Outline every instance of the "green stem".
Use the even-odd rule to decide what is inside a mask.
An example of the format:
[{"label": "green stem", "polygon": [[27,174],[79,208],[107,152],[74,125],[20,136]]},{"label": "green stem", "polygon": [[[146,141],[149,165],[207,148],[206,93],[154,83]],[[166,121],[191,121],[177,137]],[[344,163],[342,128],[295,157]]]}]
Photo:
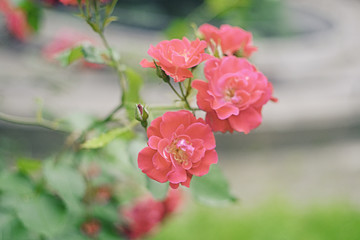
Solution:
[{"label": "green stem", "polygon": [[179,85],[182,96],[183,96],[182,99],[185,103],[188,109],[192,111],[193,113],[193,111],[187,99],[187,95],[184,94],[184,91],[182,86],[182,82],[179,82]]},{"label": "green stem", "polygon": [[122,95],[121,99],[122,103],[125,101],[126,89],[126,79],[125,79],[123,71],[120,68],[118,63],[115,58],[114,54],[108,42],[103,33],[104,32],[99,32],[100,38],[101,38],[104,45],[107,48],[108,52],[109,52],[113,67],[116,71],[118,75],[119,79],[120,87],[121,87]]},{"label": "green stem", "polygon": [[38,119],[23,117],[13,116],[8,114],[2,113],[0,113],[0,120],[11,123],[16,124],[22,125],[35,126],[44,128],[57,131],[66,132],[66,133],[71,131],[70,130],[59,125],[59,124],[60,123],[42,119],[41,121],[36,120]]},{"label": "green stem", "polygon": [[190,93],[192,88],[191,89],[192,78],[189,78],[188,83],[188,85],[186,91],[186,97],[188,97]]},{"label": "green stem", "polygon": [[171,83],[170,80],[168,83],[171,88],[178,97],[182,100],[183,100],[183,98],[177,91]]}]

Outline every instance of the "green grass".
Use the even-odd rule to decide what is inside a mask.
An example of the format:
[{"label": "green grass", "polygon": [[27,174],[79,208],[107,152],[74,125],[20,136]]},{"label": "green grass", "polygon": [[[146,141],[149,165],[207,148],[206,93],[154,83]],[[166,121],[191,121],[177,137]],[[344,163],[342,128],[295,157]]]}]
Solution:
[{"label": "green grass", "polygon": [[271,200],[264,204],[259,205],[249,209],[245,209],[240,206],[228,208],[208,208],[196,206],[192,206],[183,213],[167,222],[160,231],[151,239],[156,240],[166,239],[177,240],[189,240],[193,239],[200,240],[204,239],[209,240],[215,239],[258,240],[360,240],[360,209],[346,202],[323,205],[314,205],[303,207],[296,207],[285,201],[277,201]]}]

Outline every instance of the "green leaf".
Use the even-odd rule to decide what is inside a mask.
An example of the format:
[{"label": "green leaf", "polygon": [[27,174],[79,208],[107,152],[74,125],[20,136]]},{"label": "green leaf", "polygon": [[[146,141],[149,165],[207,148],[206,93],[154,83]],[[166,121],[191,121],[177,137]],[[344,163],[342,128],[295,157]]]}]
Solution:
[{"label": "green leaf", "polygon": [[22,0],[19,5],[19,6],[26,14],[28,24],[30,25],[33,30],[37,32],[39,30],[43,13],[42,9],[38,3],[37,5],[37,1],[26,0]]},{"label": "green leaf", "polygon": [[114,16],[110,16],[112,17],[107,18],[104,23],[104,27],[106,27],[111,23],[118,20],[118,18]]},{"label": "green leaf", "polygon": [[127,109],[128,116],[131,120],[135,118],[135,104],[140,103],[141,103],[141,100],[140,91],[143,84],[143,81],[140,75],[130,68],[127,68],[125,72],[128,80],[128,85],[127,89],[125,93],[126,99],[125,97],[125,102],[129,104],[126,105],[126,111]]},{"label": "green leaf", "polygon": [[153,197],[157,200],[163,200],[167,196],[168,188],[169,184],[165,183],[160,183],[151,179],[147,177],[146,187],[151,193]]},{"label": "green leaf", "polygon": [[190,188],[191,192],[195,199],[205,204],[212,205],[223,205],[223,204],[236,201],[236,199],[230,192],[228,183],[226,179],[217,165],[212,165],[208,174],[200,177],[193,177]]},{"label": "green leaf", "polygon": [[39,239],[39,236],[26,230],[22,223],[20,221],[14,214],[10,214],[5,212],[0,212],[0,240],[4,239],[5,240],[9,239],[20,240],[34,240]]},{"label": "green leaf", "polygon": [[5,172],[1,173],[0,178],[0,191],[20,196],[21,195],[26,195],[32,192],[33,188],[33,187],[30,180],[24,176],[16,172],[12,172],[8,171],[10,172]]},{"label": "green leaf", "polygon": [[89,62],[99,64],[105,64],[105,62],[102,56],[103,54],[99,49],[90,44],[83,44],[82,46],[82,50],[83,56],[87,62]]},{"label": "green leaf", "polygon": [[41,169],[42,165],[42,162],[39,161],[34,159],[25,158],[21,158],[17,160],[17,167],[19,171],[20,172],[24,174],[28,175]]},{"label": "green leaf", "polygon": [[78,46],[73,48],[72,48],[65,51],[57,55],[57,59],[60,63],[61,65],[65,67],[78,60],[83,58],[84,57],[82,49],[82,46]]},{"label": "green leaf", "polygon": [[52,237],[63,231],[63,230],[67,224],[68,218],[65,210],[58,201],[48,196],[42,195],[37,195],[29,198],[23,201],[16,209],[17,214],[19,218],[24,225],[29,231],[44,235],[48,237]]},{"label": "green leaf", "polygon": [[71,210],[77,211],[81,209],[79,209],[79,204],[81,200],[85,193],[86,187],[85,181],[80,172],[75,170],[68,166],[59,165],[55,165],[50,161],[45,164],[44,169],[44,176],[49,188],[56,192],[63,200],[68,208]]},{"label": "green leaf", "polygon": [[123,138],[127,138],[127,139],[131,138],[135,135],[134,134],[128,127],[123,127],[125,128],[119,128],[113,129],[107,132],[102,134],[98,137],[96,137],[87,141],[83,144],[81,146],[82,148],[89,149],[95,149],[103,147],[115,139],[120,137]]}]

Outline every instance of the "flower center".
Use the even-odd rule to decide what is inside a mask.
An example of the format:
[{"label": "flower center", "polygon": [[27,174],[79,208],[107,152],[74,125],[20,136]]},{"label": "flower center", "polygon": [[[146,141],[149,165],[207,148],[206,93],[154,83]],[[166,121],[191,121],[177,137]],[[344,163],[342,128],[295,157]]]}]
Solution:
[{"label": "flower center", "polygon": [[190,156],[191,157],[192,156],[194,152],[194,148],[190,142],[180,138],[181,139],[175,139],[166,149],[166,151],[172,155],[174,160],[175,160],[179,163],[187,162]]}]

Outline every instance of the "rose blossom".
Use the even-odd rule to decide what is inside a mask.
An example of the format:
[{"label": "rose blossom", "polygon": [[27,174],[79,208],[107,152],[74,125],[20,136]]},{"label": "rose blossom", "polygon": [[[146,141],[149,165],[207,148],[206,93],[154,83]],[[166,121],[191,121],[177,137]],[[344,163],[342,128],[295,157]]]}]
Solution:
[{"label": "rose blossom", "polygon": [[140,199],[132,206],[123,208],[122,213],[125,222],[118,227],[119,230],[130,239],[138,239],[142,237],[152,231],[155,230],[159,223],[163,221],[176,210],[179,206],[181,202],[181,194],[179,190],[169,189],[167,196],[163,201],[157,201],[151,196]]},{"label": "rose blossom", "polygon": [[182,110],[175,112],[166,112],[163,116],[159,117],[152,121],[147,131],[148,141],[148,146],[139,152],[138,159],[138,167],[150,178],[162,183],[169,181],[171,188],[177,188],[180,184],[189,187],[192,176],[201,176],[207,174],[211,164],[217,163],[218,157],[215,148],[215,139],[210,127],[201,118],[197,119],[188,111]]},{"label": "rose blossom", "polygon": [[26,40],[30,34],[31,30],[27,22],[27,17],[25,13],[22,9],[12,6],[9,1],[5,0],[1,0],[0,5],[0,12],[4,14],[6,20],[6,24],[7,28],[12,35],[18,39],[22,41]]},{"label": "rose blossom", "polygon": [[276,101],[278,99],[272,98],[272,85],[262,73],[257,71],[255,67],[248,62],[245,58],[238,58],[234,56],[229,56],[221,59],[213,58],[206,63],[204,70],[205,76],[209,82],[194,79],[192,86],[198,90],[197,101],[199,108],[207,112],[206,117],[206,121],[214,131],[229,132],[237,131],[247,133],[251,130],[259,126],[262,121],[261,111],[264,104],[270,100]]},{"label": "rose blossom", "polygon": [[[207,46],[206,42],[198,39],[190,42],[185,36],[182,40],[178,39],[174,39],[169,41],[165,40],[156,45],[155,47],[151,45],[147,53],[156,60],[156,64],[169,76],[173,78],[175,82],[180,82],[188,78],[194,77],[192,73],[189,69],[198,65],[202,62],[211,57],[207,54],[203,52]],[[145,59],[143,59],[140,63],[142,67],[146,68],[147,67],[155,68],[154,62],[150,62]]]},{"label": "rose blossom", "polygon": [[226,55],[234,55],[240,53],[242,57],[249,57],[253,52],[258,49],[252,45],[252,34],[246,31],[241,28],[228,25],[221,25],[220,29],[213,26],[209,24],[204,24],[199,27],[199,32],[204,36],[205,40],[214,52],[216,50],[211,40],[212,39],[216,44],[221,46],[222,52]]},{"label": "rose blossom", "polygon": [[123,212],[124,219],[126,220],[126,224],[119,227],[119,230],[123,232],[129,239],[138,239],[153,230],[162,220],[164,216],[164,212],[165,210],[162,202],[155,201],[153,198],[148,198],[137,201],[135,205],[129,208],[126,208]]}]

